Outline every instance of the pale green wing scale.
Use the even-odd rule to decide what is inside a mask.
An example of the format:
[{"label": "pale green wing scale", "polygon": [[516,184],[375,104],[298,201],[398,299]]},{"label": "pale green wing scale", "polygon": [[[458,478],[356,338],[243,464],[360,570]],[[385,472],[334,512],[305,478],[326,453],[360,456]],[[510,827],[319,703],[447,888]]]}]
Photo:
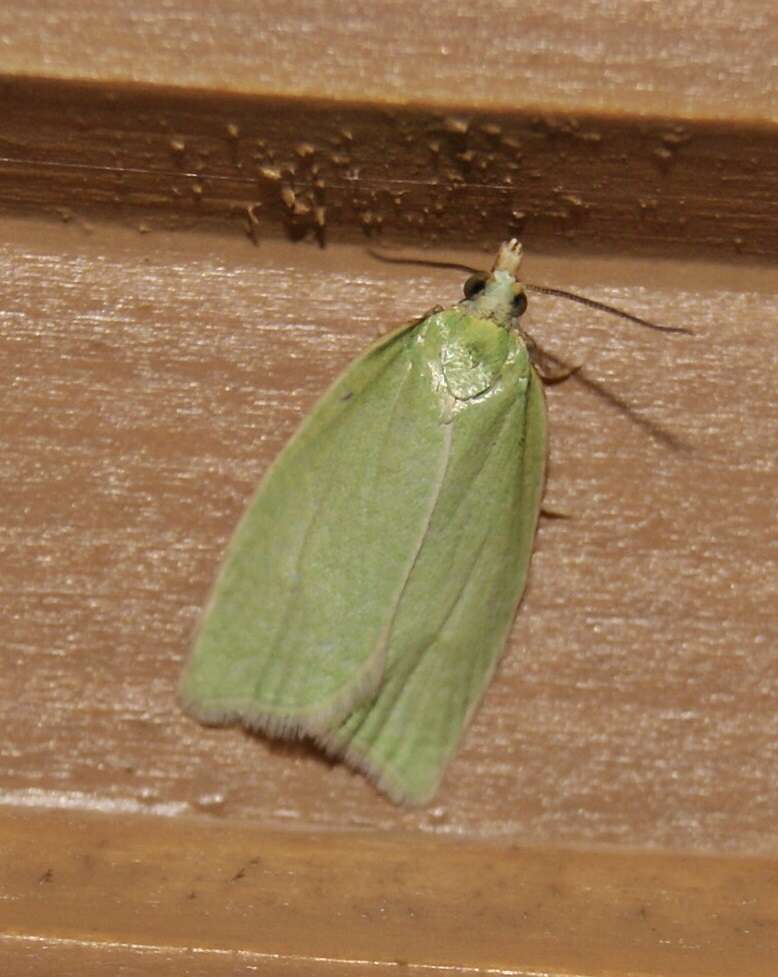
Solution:
[{"label": "pale green wing scale", "polygon": [[328,749],[366,772],[396,801],[422,804],[433,795],[443,771],[499,660],[526,580],[543,487],[546,453],[544,396],[518,326],[517,297],[525,298],[516,276],[521,246],[511,241],[500,249],[492,274],[476,296],[390,335],[355,361],[324,395],[268,472],[232,539],[181,683],[181,695],[190,712],[209,722],[236,721],[280,735],[312,734]]},{"label": "pale green wing scale", "polygon": [[446,432],[446,464],[427,532],[395,613],[385,672],[377,694],[323,738],[324,745],[367,773],[397,802],[423,803],[433,798],[444,770],[490,680],[504,648],[526,582],[542,493],[546,454],[544,393],[520,339],[511,338],[511,351],[497,380],[485,394],[459,402]]}]

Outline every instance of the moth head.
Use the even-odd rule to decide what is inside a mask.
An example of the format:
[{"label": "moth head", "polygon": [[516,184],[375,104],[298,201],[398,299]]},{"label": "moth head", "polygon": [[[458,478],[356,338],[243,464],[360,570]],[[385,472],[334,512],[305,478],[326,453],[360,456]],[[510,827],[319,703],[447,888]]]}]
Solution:
[{"label": "moth head", "polygon": [[473,313],[485,318],[491,318],[503,325],[507,326],[527,310],[527,296],[523,285],[517,278],[522,252],[521,245],[516,239],[501,244],[491,272],[474,272],[466,280],[463,288],[465,300],[472,308]]}]

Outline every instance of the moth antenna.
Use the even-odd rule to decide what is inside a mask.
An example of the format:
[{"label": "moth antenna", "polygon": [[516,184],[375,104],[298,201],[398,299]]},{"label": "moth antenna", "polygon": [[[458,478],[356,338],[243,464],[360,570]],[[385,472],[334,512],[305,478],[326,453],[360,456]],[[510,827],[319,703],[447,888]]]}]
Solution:
[{"label": "moth antenna", "polygon": [[524,283],[524,288],[534,292],[563,298],[624,319],[639,325],[659,331],[678,334],[694,335],[693,331],[687,328],[666,326],[657,324],[602,302],[561,289],[528,283]]},{"label": "moth antenna", "polygon": [[408,258],[384,255],[372,248],[366,248],[367,253],[377,260],[386,263],[438,268],[461,271],[470,274],[480,273],[483,269],[477,269],[465,264],[454,262],[443,261],[432,259]]}]

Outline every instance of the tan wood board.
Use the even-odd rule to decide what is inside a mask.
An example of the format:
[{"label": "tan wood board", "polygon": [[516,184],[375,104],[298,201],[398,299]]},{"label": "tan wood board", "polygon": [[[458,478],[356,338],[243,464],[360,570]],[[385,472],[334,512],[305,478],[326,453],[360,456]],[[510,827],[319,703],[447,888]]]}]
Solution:
[{"label": "tan wood board", "polygon": [[778,865],[774,859],[697,858],[677,855],[562,851],[393,834],[278,832],[218,820],[91,816],[61,811],[1,816],[0,962],[24,977],[55,972],[106,973],[105,967],[143,975],[249,973],[282,974],[499,974],[534,977],[539,974],[668,977],[772,976],[778,943]]},{"label": "tan wood board", "polygon": [[13,74],[176,85],[188,88],[404,104],[415,101],[509,108],[525,106],[577,112],[589,108],[605,115],[624,112],[722,120],[776,120],[778,79],[773,58],[778,39],[775,5],[765,0],[747,0],[727,6],[712,2],[647,3],[642,0],[589,0],[585,3],[528,5],[509,0],[485,0],[471,5],[448,1],[425,5],[422,17],[414,0],[339,5],[323,0],[218,0],[204,4],[139,0],[130,9],[114,0],[47,0],[42,5],[6,0],[0,11],[0,36],[3,70]]},{"label": "tan wood board", "polygon": [[175,701],[176,679],[223,547],[262,473],[327,384],[379,331],[460,294],[460,273],[379,265],[360,248],[270,244],[255,248],[242,237],[136,234],[109,226],[3,224],[1,354],[8,380],[2,391],[5,664],[0,674],[4,802],[175,814],[201,810],[277,826],[398,828],[522,841],[775,853],[778,797],[778,670],[775,659],[775,445],[778,419],[773,391],[775,276],[757,269],[684,263],[527,258],[527,278],[577,289],[672,325],[692,326],[695,337],[665,337],[557,300],[535,298],[528,323],[540,341],[585,368],[641,414],[683,442],[687,449],[673,450],[573,381],[549,390],[551,465],[546,505],[572,518],[541,525],[529,586],[502,666],[432,809],[413,812],[394,808],[362,780],[303,745],[277,745],[235,730],[206,730],[182,716]]},{"label": "tan wood board", "polygon": [[[774,395],[778,207],[774,53],[778,39],[774,5],[591,3],[533,9],[513,3],[410,5],[247,2],[185,5],[8,1],[0,10],[0,484],[4,648],[0,684],[0,935],[3,973],[301,974],[414,972],[768,977],[775,971],[778,727],[775,602],[778,411]],[[551,471],[546,505],[571,517],[541,525],[529,587],[501,667],[433,806],[417,812],[394,808],[363,780],[304,744],[278,744],[234,730],[205,730],[179,713],[174,684],[224,544],[263,471],[333,376],[379,332],[461,292],[458,273],[380,265],[364,253],[366,239],[487,265],[498,240],[513,233],[525,239],[527,278],[577,290],[695,332],[694,338],[660,337],[552,299],[535,299],[528,323],[534,335],[633,407],[643,427],[572,381],[550,391]],[[680,442],[678,449],[646,430],[652,423]]]},{"label": "tan wood board", "polygon": [[0,127],[0,212],[67,219],[86,215],[139,228],[246,229],[255,241],[276,237],[316,239],[320,244],[369,239],[422,245],[494,247],[494,238],[518,234],[530,247],[653,256],[774,259],[778,252],[778,142],[775,125],[682,120],[671,112],[650,116],[597,114],[584,102],[574,114],[516,103],[510,110],[496,103],[475,111],[455,99],[447,106],[425,105],[387,108],[375,103],[308,100],[134,86],[0,77],[3,118]]}]

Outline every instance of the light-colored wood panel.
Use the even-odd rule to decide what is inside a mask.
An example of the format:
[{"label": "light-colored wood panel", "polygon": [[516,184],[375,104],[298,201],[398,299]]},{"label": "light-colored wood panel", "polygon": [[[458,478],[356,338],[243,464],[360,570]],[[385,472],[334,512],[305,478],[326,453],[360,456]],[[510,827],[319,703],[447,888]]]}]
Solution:
[{"label": "light-colored wood panel", "polygon": [[[0,971],[32,977],[53,972],[214,975],[243,969],[287,975],[418,972],[757,977],[775,972],[778,737],[776,470],[775,327],[778,300],[774,267],[747,267],[742,258],[778,255],[776,16],[772,4],[593,2],[533,9],[513,3],[410,5],[217,0],[203,5],[8,1],[0,10],[0,484],[0,592],[4,615],[0,702]],[[368,238],[437,248],[476,247],[465,259],[486,264],[500,238],[518,232],[529,246],[526,274],[696,331],[692,339],[647,334],[551,299],[534,300],[529,327],[546,346],[574,361],[684,446],[673,449],[572,381],[550,392],[552,460],[547,505],[572,517],[541,526],[530,585],[502,666],[433,806],[420,812],[395,809],[360,778],[309,748],[196,725],[178,711],[174,685],[222,548],[258,478],[331,377],[380,330],[460,294],[457,273],[380,265],[346,243]]]},{"label": "light-colored wood panel", "polygon": [[525,977],[536,974],[665,977],[772,977],[778,945],[778,864],[775,860],[731,859],[541,850],[387,834],[267,832],[255,827],[204,820],[92,816],[63,812],[0,815],[0,882],[4,896],[0,908],[0,959],[13,974],[40,974],[54,952],[64,963],[78,955],[79,974],[104,973],[100,965],[133,967],[142,974],[199,973],[252,972],[279,974],[390,974],[404,971],[450,975],[497,973]]},{"label": "light-colored wood panel", "polygon": [[550,389],[551,467],[546,505],[572,517],[541,526],[529,587],[502,666],[432,809],[406,812],[386,803],[367,783],[303,745],[282,746],[235,730],[206,730],[182,716],[175,700],[176,679],[223,547],[261,474],[330,379],[380,331],[461,293],[459,273],[379,265],[360,248],[250,243],[244,238],[131,233],[114,227],[5,222],[0,260],[0,351],[7,381],[0,392],[3,556],[4,667],[0,673],[3,802],[178,814],[201,810],[275,826],[360,827],[535,842],[774,853],[778,850],[778,671],[775,658],[776,501],[775,276],[766,270],[684,263],[527,258],[527,278],[583,291],[671,325],[692,326],[696,336],[667,338],[559,301],[534,298],[528,325],[541,342],[585,368],[644,416],[681,439],[689,450],[672,450],[574,382]]},{"label": "light-colored wood panel", "polygon": [[778,83],[774,60],[778,37],[775,5],[765,0],[749,0],[729,5],[691,0],[670,4],[629,0],[588,0],[584,3],[531,5],[508,0],[486,0],[469,6],[450,0],[425,5],[423,17],[415,0],[335,5],[325,0],[220,0],[202,3],[138,1],[130,8],[113,0],[50,0],[37,4],[6,0],[0,11],[2,68],[9,73],[106,81],[129,81],[228,91],[403,104],[414,101],[496,108],[535,107],[558,111],[630,112],[700,119],[777,121]]}]

